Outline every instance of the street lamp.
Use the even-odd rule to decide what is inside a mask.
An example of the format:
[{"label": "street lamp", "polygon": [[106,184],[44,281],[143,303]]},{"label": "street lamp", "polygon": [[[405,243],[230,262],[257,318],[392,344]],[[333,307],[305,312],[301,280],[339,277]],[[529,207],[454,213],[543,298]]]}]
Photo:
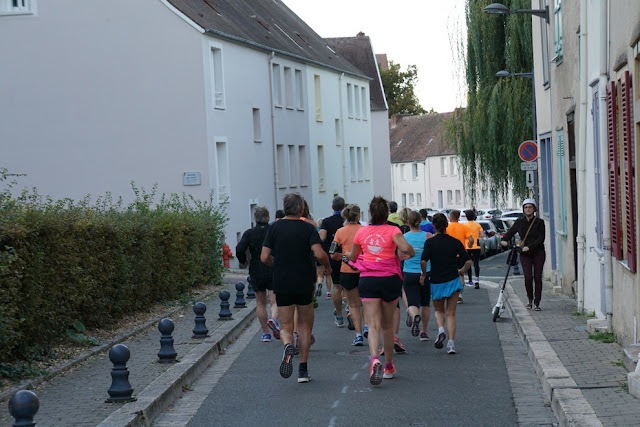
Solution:
[{"label": "street lamp", "polygon": [[494,3],[489,5],[484,8],[484,12],[488,14],[503,14],[524,13],[531,14],[545,19],[548,25],[549,21],[549,8],[548,4],[544,9],[517,9],[513,10],[508,8],[502,4],[498,3]]}]

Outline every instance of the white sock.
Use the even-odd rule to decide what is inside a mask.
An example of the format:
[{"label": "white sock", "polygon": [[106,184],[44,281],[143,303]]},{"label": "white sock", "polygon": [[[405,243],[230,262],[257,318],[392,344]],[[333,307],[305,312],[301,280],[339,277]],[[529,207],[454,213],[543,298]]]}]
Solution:
[{"label": "white sock", "polygon": [[448,342],[447,346],[449,347],[453,347],[454,345],[454,340],[448,340]]},{"label": "white sock", "polygon": [[443,327],[439,327],[438,331],[439,335],[440,333],[444,333],[445,332],[445,328]]}]

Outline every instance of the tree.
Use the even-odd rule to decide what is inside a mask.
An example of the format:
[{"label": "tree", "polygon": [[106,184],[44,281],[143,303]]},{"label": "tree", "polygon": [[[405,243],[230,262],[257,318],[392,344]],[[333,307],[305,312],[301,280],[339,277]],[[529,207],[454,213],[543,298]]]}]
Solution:
[{"label": "tree", "polygon": [[[492,197],[498,200],[505,197],[512,188],[517,197],[527,197],[524,173],[520,169],[520,160],[517,154],[519,143],[532,137],[531,80],[521,77],[495,78],[496,71],[505,70],[513,73],[532,72],[533,66],[531,15],[517,14],[505,16],[489,15],[483,12],[485,2],[466,0],[467,43],[453,43],[465,53],[459,59],[465,72],[467,91],[467,107],[452,118],[448,126],[447,140],[455,149],[460,159],[460,166],[466,182],[478,182],[481,188],[489,190]],[[502,4],[511,9],[526,9],[531,6],[529,0],[504,0]],[[472,199],[476,198],[476,186],[468,186]]]},{"label": "tree", "polygon": [[389,110],[389,116],[396,114],[424,114],[425,110],[420,105],[417,97],[414,92],[414,87],[418,80],[417,73],[417,65],[409,65],[406,71],[401,71],[401,66],[389,60],[389,70],[380,70],[383,87]]}]

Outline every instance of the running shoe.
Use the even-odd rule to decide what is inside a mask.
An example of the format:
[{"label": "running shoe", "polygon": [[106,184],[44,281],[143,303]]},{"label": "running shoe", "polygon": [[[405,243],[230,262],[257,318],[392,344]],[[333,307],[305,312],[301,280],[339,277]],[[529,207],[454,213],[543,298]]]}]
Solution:
[{"label": "running shoe", "polygon": [[442,333],[439,333],[436,341],[435,342],[435,348],[440,349],[444,347],[443,343],[446,338],[446,336],[444,332],[440,332]]},{"label": "running shoe", "polygon": [[261,341],[264,342],[270,342],[271,340],[271,334],[267,333],[264,333],[261,338]]},{"label": "running shoe", "polygon": [[393,363],[389,363],[385,363],[383,378],[386,379],[391,379],[393,378],[395,373],[396,373],[396,369]]},{"label": "running shoe", "polygon": [[279,324],[275,319],[271,318],[267,321],[267,326],[271,329],[274,339],[279,340],[280,340],[280,328]]},{"label": "running shoe", "polygon": [[342,328],[344,327],[344,319],[343,317],[335,316],[335,323],[337,327]]},{"label": "running shoe", "polygon": [[479,289],[480,287],[479,286],[479,282],[475,282],[475,289]]},{"label": "running shoe", "polygon": [[406,353],[406,349],[404,345],[401,342],[399,338],[400,337],[394,337],[394,349],[396,353]]},{"label": "running shoe", "polygon": [[421,317],[420,315],[416,315],[413,320],[411,329],[411,333],[414,337],[419,335],[420,331],[420,327]]},{"label": "running shoe", "polygon": [[362,336],[360,335],[359,335],[352,341],[352,345],[355,346],[363,346],[364,344],[364,340]]},{"label": "running shoe", "polygon": [[351,313],[347,313],[347,328],[350,330],[355,330],[355,325],[354,325],[351,317]]},{"label": "running shoe", "polygon": [[284,378],[288,378],[292,375],[293,369],[292,361],[293,357],[296,353],[295,347],[291,344],[286,344],[284,347],[283,358],[280,367],[280,375]]},{"label": "running shoe", "polygon": [[299,371],[298,376],[298,383],[305,383],[310,381],[311,379],[309,375],[308,371]]},{"label": "running shoe", "polygon": [[420,336],[420,341],[429,341],[429,337],[427,333],[428,332],[420,332],[419,338]]},{"label": "running shoe", "polygon": [[407,314],[406,318],[405,323],[407,327],[411,327],[412,325],[412,320],[411,316],[408,311]]},{"label": "running shoe", "polygon": [[449,342],[447,345],[447,353],[450,354],[456,354],[456,351],[453,343]]},{"label": "running shoe", "polygon": [[382,362],[376,358],[371,361],[370,372],[370,383],[373,385],[377,385],[381,384],[383,377],[383,367]]},{"label": "running shoe", "polygon": [[332,294],[329,292],[327,292],[326,297],[328,299],[332,299]]},{"label": "running shoe", "polygon": [[463,300],[461,296],[459,296],[457,304],[463,304],[464,301]]},{"label": "running shoe", "polygon": [[321,296],[322,294],[322,282],[321,282],[317,284],[316,292],[315,295],[317,296]]},{"label": "running shoe", "polygon": [[364,325],[363,327],[363,331],[362,333],[364,337],[364,338],[368,338],[368,334],[369,330],[368,325]]},{"label": "running shoe", "polygon": [[467,281],[466,284],[468,286],[472,286],[474,285],[472,281]]}]

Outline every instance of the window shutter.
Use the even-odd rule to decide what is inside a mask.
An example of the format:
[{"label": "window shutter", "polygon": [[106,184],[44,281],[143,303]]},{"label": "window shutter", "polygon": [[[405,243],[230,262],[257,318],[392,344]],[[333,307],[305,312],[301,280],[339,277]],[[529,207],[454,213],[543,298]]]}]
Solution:
[{"label": "window shutter", "polygon": [[627,70],[623,76],[621,84],[621,104],[622,126],[622,143],[624,167],[625,221],[626,248],[627,264],[632,273],[636,271],[635,199],[634,171],[633,114],[633,100],[631,96],[631,77]]},{"label": "window shutter", "polygon": [[610,224],[611,230],[611,247],[612,255],[617,259],[622,259],[621,232],[621,225],[619,196],[619,163],[618,150],[616,98],[616,86],[614,81],[607,86],[606,93],[607,123],[608,159],[609,193],[609,200],[611,216]]}]

